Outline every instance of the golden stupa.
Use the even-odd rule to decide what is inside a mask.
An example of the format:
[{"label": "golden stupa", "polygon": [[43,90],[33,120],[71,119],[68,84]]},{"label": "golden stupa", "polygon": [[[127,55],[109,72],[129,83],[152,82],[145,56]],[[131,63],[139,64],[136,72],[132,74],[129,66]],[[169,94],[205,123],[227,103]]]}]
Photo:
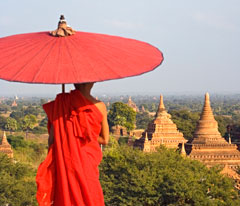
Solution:
[{"label": "golden stupa", "polygon": [[192,142],[189,144],[191,145],[190,158],[198,160],[204,163],[208,166],[212,166],[218,164],[232,168],[236,168],[236,167],[240,166],[240,153],[237,149],[236,145],[226,141],[221,135],[218,130],[218,124],[214,117],[210,104],[209,94],[207,92],[205,96],[205,101],[201,116],[196,128]]}]

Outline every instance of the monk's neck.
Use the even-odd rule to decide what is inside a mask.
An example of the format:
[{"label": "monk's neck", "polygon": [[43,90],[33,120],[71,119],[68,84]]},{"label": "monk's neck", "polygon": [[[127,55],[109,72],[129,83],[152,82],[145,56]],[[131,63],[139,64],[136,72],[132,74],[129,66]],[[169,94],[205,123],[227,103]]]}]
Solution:
[{"label": "monk's neck", "polygon": [[81,93],[81,94],[87,98],[91,97],[91,93],[90,95],[91,90],[85,89],[78,89]]}]

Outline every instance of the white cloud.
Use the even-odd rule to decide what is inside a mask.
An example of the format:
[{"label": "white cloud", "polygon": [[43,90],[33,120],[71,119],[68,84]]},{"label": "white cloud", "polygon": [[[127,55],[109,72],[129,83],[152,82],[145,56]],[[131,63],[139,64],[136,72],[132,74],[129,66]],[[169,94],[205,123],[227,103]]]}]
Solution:
[{"label": "white cloud", "polygon": [[231,31],[239,31],[239,27],[233,22],[226,18],[225,16],[216,14],[216,13],[198,12],[197,12],[193,14],[193,19],[198,22],[209,26],[212,27],[222,30]]}]

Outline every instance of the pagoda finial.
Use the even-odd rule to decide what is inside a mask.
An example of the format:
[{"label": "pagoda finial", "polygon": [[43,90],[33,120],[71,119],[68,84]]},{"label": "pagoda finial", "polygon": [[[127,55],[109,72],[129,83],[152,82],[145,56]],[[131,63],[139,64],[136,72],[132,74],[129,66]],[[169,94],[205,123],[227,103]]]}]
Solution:
[{"label": "pagoda finial", "polygon": [[3,131],[3,135],[1,145],[3,145],[8,144],[7,137],[6,138],[6,133],[7,132]]},{"label": "pagoda finial", "polygon": [[163,95],[161,93],[160,98],[160,100],[159,109],[163,109],[161,110],[165,109],[165,107],[163,101]]},{"label": "pagoda finial", "polygon": [[229,144],[233,144],[231,142],[231,136],[229,134],[229,142],[228,140]]},{"label": "pagoda finial", "polygon": [[146,130],[145,135],[145,142],[148,142],[148,135]]},{"label": "pagoda finial", "polygon": [[131,96],[129,96],[128,102],[129,102],[133,101],[131,100]]},{"label": "pagoda finial", "polygon": [[165,107],[163,101],[163,95],[160,95],[160,100],[157,113],[156,112],[156,117],[158,117],[162,111],[165,111]]},{"label": "pagoda finial", "polygon": [[209,101],[209,93],[207,91],[205,94],[205,101]]},{"label": "pagoda finial", "polygon": [[208,91],[205,95],[205,105],[210,107],[210,99]]},{"label": "pagoda finial", "polygon": [[183,140],[181,149],[180,153],[182,156],[186,156],[185,145],[184,141]]}]

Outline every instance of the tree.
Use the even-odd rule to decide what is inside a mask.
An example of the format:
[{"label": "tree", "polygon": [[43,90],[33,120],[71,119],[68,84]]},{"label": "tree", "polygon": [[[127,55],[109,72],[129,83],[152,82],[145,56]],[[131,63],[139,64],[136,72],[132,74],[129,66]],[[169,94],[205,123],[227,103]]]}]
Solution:
[{"label": "tree", "polygon": [[11,107],[5,104],[0,104],[0,113],[8,113],[6,112],[11,110]]},{"label": "tree", "polygon": [[103,158],[100,168],[100,179],[104,194],[106,206],[133,206],[138,205],[151,206],[170,205],[174,206],[207,205],[215,206],[220,205],[227,205],[236,206],[240,204],[240,199],[238,194],[233,185],[233,181],[226,177],[222,176],[217,168],[213,168],[209,169],[200,162],[184,158],[176,152],[162,147],[156,153],[145,153],[139,150],[121,146],[104,149]]},{"label": "tree", "polygon": [[48,131],[47,127],[37,126],[33,128],[32,132],[35,134],[47,134],[48,132]]},{"label": "tree", "polygon": [[35,175],[32,169],[29,167],[20,163],[13,163],[13,161],[7,157],[7,155],[0,153],[0,163],[1,161],[0,168],[0,205],[19,206],[33,206],[37,205],[35,198],[36,190],[35,179]]},{"label": "tree", "polygon": [[9,130],[10,132],[18,130],[17,129],[17,122],[14,118],[8,117],[6,120],[5,129]]},{"label": "tree", "polygon": [[16,119],[14,120],[20,121],[20,118],[21,120],[24,116],[24,113],[21,111],[13,111],[10,115],[10,117]]},{"label": "tree", "polygon": [[231,124],[232,122],[232,120],[230,118],[222,116],[223,115],[219,115],[215,117],[215,118],[218,123],[218,129],[222,136],[226,136],[225,135],[227,132],[227,125]]},{"label": "tree", "polygon": [[24,111],[24,115],[31,115],[29,114],[37,116],[41,111],[40,112],[40,108],[31,106],[28,106]]},{"label": "tree", "polygon": [[14,149],[16,149],[21,147],[22,148],[26,148],[28,146],[26,142],[25,143],[24,138],[25,137],[21,136],[8,135],[7,138],[8,141]]},{"label": "tree", "polygon": [[48,122],[48,118],[46,117],[40,121],[39,126],[43,127],[47,127]]},{"label": "tree", "polygon": [[188,140],[193,138],[193,134],[196,128],[198,120],[199,120],[200,116],[200,114],[196,112],[191,112],[187,110],[181,110],[179,111],[173,110],[168,112],[172,115],[172,119],[173,121],[177,126],[177,127],[183,134],[186,139],[188,139]]},{"label": "tree", "polygon": [[108,114],[108,120],[110,128],[113,126],[118,125],[126,127],[128,131],[134,129],[136,117],[136,113],[132,108],[125,104],[121,102],[116,102],[114,103],[113,103]]},{"label": "tree", "polygon": [[150,108],[150,112],[155,112],[156,110],[156,104],[154,103],[152,103]]},{"label": "tree", "polygon": [[5,129],[5,126],[7,122],[7,118],[3,116],[0,115],[0,127],[1,129]]},{"label": "tree", "polygon": [[22,125],[21,125],[23,130],[26,131],[26,138],[29,130],[32,130],[37,122],[37,119],[35,115],[30,114],[25,116],[24,117],[22,121]]},{"label": "tree", "polygon": [[136,118],[136,125],[138,129],[146,129],[149,123],[152,121],[153,117],[152,117],[146,112],[142,112],[144,113],[137,113]]}]

